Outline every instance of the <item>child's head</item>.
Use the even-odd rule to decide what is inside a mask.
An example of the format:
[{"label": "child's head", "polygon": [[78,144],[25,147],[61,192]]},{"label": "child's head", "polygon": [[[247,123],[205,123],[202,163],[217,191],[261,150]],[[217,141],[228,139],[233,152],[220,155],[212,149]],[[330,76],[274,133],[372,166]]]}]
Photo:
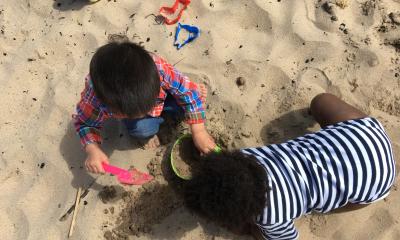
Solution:
[{"label": "child's head", "polygon": [[193,171],[191,180],[185,181],[184,190],[184,199],[187,207],[202,216],[229,228],[236,229],[240,228],[249,223],[258,215],[262,213],[266,203],[267,179],[266,173],[262,166],[259,164],[254,156],[246,155],[239,151],[230,152],[213,153],[204,157]]},{"label": "child's head", "polygon": [[143,116],[154,106],[160,90],[160,80],[158,72],[154,62],[149,53],[141,47],[131,42],[111,42],[99,48],[94,55],[90,64],[90,74],[96,95],[100,100],[114,111],[120,113],[133,117]]}]

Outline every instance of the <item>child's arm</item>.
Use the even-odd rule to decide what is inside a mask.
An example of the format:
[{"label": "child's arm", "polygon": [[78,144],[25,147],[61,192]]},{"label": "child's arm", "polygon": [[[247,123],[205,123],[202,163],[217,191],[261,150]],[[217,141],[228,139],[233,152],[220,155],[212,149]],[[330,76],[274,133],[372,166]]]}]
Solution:
[{"label": "child's arm", "polygon": [[208,133],[204,124],[206,119],[204,105],[200,93],[198,85],[190,80],[175,68],[163,59],[157,56],[154,56],[154,60],[163,78],[161,85],[168,92],[173,95],[179,105],[184,109],[185,113],[186,122],[191,125],[194,143],[201,152],[206,153],[213,151],[216,145],[213,138]]},{"label": "child's arm", "polygon": [[272,240],[279,240],[283,239],[288,240],[294,240],[298,239],[298,233],[294,225],[292,220],[283,223],[279,223],[271,225],[266,225],[264,226],[258,225],[260,228],[262,237],[265,239]]},{"label": "child's arm", "polygon": [[87,154],[87,159],[86,157],[85,165],[87,170],[93,173],[105,173],[102,163],[110,164],[107,156],[101,149],[98,144],[94,143],[85,146],[85,150]]},{"label": "child's arm", "polygon": [[193,140],[195,145],[202,153],[206,153],[211,152],[215,150],[216,146],[215,142],[211,135],[209,135],[207,131],[204,123],[199,123],[201,124],[191,124],[191,131],[193,136]]},{"label": "child's arm", "polygon": [[88,77],[85,83],[85,88],[81,94],[81,99],[76,108],[77,113],[74,117],[74,123],[75,129],[77,133],[80,138],[81,145],[85,150],[88,155],[85,164],[88,170],[95,173],[104,172],[104,171],[100,163],[104,162],[108,163],[108,159],[99,146],[101,144],[102,140],[100,133],[100,131],[106,118],[106,114],[101,109],[99,101],[95,97],[93,89],[90,84]]}]

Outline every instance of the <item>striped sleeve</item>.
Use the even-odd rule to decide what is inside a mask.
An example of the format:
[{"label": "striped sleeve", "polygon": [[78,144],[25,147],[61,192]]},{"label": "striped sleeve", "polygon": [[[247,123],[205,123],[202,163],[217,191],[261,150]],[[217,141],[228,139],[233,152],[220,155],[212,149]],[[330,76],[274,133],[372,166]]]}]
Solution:
[{"label": "striped sleeve", "polygon": [[298,232],[294,226],[293,222],[292,220],[287,222],[272,224],[274,225],[269,225],[263,226],[259,225],[262,234],[264,238],[264,239],[271,240],[294,240],[298,239]]}]

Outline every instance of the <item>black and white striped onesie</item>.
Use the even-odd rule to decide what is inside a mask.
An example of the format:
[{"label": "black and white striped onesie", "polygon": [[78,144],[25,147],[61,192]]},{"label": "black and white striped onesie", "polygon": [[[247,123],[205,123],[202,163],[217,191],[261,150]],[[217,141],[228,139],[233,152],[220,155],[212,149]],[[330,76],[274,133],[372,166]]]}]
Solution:
[{"label": "black and white striped onesie", "polygon": [[267,172],[270,191],[267,192],[267,200],[265,210],[257,219],[257,223],[266,239],[277,239],[282,240],[298,238],[298,233],[293,224],[294,219],[313,211],[325,213],[350,203],[367,204],[381,199],[388,195],[390,188],[394,181],[395,175],[395,165],[390,142],[381,124],[375,118],[365,118],[347,121],[328,126],[317,132],[300,137],[281,144],[275,144],[257,148],[242,149],[244,153],[254,155]]}]

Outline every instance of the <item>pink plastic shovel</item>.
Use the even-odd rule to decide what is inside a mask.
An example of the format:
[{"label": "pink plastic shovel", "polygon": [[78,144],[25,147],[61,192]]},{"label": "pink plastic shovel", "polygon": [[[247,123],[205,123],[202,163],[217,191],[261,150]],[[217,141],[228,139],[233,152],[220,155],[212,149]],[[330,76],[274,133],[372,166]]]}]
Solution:
[{"label": "pink plastic shovel", "polygon": [[129,171],[115,166],[104,163],[102,163],[102,165],[105,171],[114,175],[117,176],[118,181],[123,184],[136,185],[141,185],[148,182],[152,180],[153,178],[152,176],[146,173],[141,172],[136,169],[130,170]]}]

